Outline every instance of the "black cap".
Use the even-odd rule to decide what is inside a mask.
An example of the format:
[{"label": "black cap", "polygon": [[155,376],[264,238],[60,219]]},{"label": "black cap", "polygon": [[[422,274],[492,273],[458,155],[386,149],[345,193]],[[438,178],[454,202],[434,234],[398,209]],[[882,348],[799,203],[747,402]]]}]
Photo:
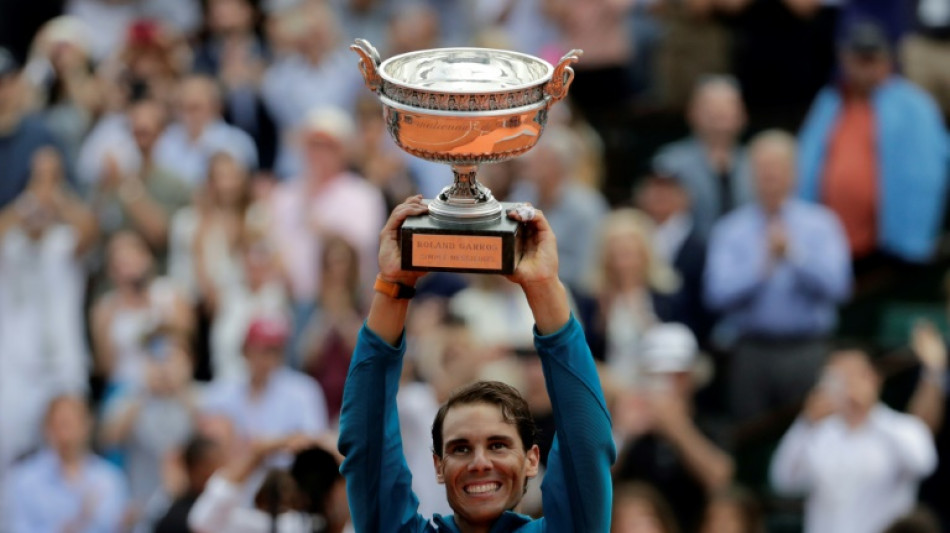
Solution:
[{"label": "black cap", "polygon": [[868,20],[857,21],[850,25],[845,34],[843,42],[843,48],[850,52],[863,55],[872,55],[889,52],[890,44],[884,31],[878,23]]},{"label": "black cap", "polygon": [[19,66],[16,60],[13,56],[7,49],[0,47],[0,77],[5,77],[14,74],[19,70]]}]

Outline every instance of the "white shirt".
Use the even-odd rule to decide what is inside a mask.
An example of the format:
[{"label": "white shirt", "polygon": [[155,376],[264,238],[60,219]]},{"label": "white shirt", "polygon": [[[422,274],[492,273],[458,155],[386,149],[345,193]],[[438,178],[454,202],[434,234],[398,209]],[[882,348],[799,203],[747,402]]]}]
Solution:
[{"label": "white shirt", "polygon": [[872,411],[864,425],[851,429],[840,416],[832,416],[813,425],[799,419],[783,438],[772,460],[770,475],[773,486],[780,493],[806,493],[805,533],[878,533],[914,507],[919,482],[936,468],[937,457],[933,440],[925,425],[916,418],[879,404]]},{"label": "white shirt", "polygon": [[[189,513],[188,524],[195,533],[216,533],[220,532],[237,533],[271,533],[272,529],[272,518],[267,514],[259,510],[242,506],[241,487],[218,475],[214,475],[209,481]],[[310,517],[299,512],[286,512],[278,515],[276,531],[280,533],[311,533],[315,530]]]},{"label": "white shirt", "polygon": [[687,211],[673,216],[663,223],[656,225],[653,235],[654,250],[665,262],[671,265],[675,262],[676,257],[693,228],[693,221],[691,216]]},{"label": "white shirt", "polygon": [[0,479],[5,464],[39,443],[41,420],[48,401],[60,393],[85,391],[86,385],[88,354],[83,317],[83,302],[85,286],[85,270],[75,256],[76,236],[72,226],[56,225],[46,230],[39,240],[33,241],[17,227],[0,236]]},{"label": "white shirt", "polygon": [[181,177],[192,187],[202,184],[206,178],[208,162],[216,152],[225,152],[230,154],[247,169],[252,170],[257,167],[258,159],[256,146],[250,136],[242,130],[219,120],[208,124],[196,140],[192,140],[183,125],[179,123],[173,124],[166,128],[153,149],[153,157],[156,165]]}]

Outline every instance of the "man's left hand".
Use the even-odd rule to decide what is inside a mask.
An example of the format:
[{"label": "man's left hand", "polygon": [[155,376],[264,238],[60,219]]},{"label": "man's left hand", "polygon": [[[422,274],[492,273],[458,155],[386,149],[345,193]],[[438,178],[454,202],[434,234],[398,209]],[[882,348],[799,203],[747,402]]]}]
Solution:
[{"label": "man's left hand", "polygon": [[523,223],[525,234],[523,244],[522,256],[513,274],[508,276],[509,280],[523,286],[530,285],[539,285],[544,283],[558,281],[558,259],[555,235],[542,212],[528,204],[523,204],[508,212],[508,217]]}]

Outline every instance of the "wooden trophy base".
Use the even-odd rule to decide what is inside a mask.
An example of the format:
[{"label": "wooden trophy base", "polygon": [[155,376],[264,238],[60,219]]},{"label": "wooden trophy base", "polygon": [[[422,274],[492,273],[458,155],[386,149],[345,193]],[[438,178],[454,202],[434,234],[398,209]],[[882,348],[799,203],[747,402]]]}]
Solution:
[{"label": "wooden trophy base", "polygon": [[428,214],[407,218],[401,227],[400,242],[402,253],[402,266],[403,270],[460,272],[509,275],[513,273],[521,254],[521,223],[507,218],[507,210],[516,204],[502,203],[504,209],[501,217],[484,222],[463,224],[447,222],[434,218]]}]

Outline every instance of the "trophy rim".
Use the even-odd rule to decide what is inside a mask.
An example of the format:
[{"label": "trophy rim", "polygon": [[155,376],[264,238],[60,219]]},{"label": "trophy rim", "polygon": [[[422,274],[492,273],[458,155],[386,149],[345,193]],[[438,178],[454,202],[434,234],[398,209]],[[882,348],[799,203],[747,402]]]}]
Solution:
[{"label": "trophy rim", "polygon": [[[537,56],[521,52],[496,48],[474,47],[446,47],[444,48],[432,48],[407,52],[390,57],[379,64],[378,73],[382,79],[397,86],[428,93],[441,94],[476,95],[483,94],[504,94],[510,92],[520,91],[547,83],[552,78],[555,68],[551,63]],[[540,64],[545,70],[544,75],[534,80],[486,92],[483,88],[461,89],[448,91],[435,89],[422,85],[396,79],[387,72],[387,67],[396,61],[415,56],[444,56],[454,52],[485,52],[492,54],[512,56]]]},{"label": "trophy rim", "polygon": [[546,107],[549,103],[550,96],[546,96],[542,99],[536,102],[526,105],[518,107],[500,109],[479,111],[455,111],[417,107],[394,100],[384,95],[379,95],[378,98],[384,105],[398,110],[427,115],[458,118],[501,117],[523,113]]}]

